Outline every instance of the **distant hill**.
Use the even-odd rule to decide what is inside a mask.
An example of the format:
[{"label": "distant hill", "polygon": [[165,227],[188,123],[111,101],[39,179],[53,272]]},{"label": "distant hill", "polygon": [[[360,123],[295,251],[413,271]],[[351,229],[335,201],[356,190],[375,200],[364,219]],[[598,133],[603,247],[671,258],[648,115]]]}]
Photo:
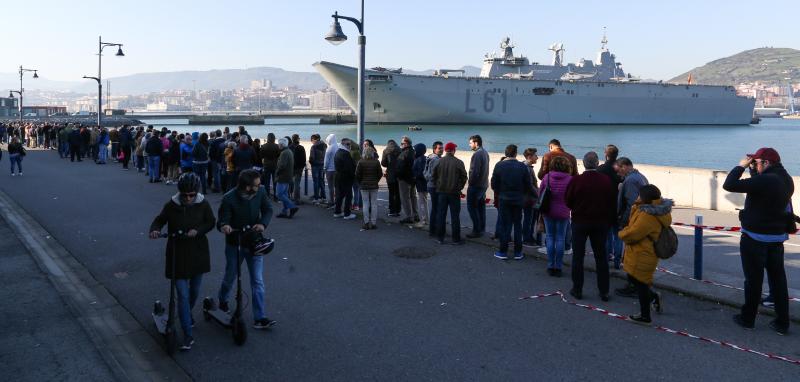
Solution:
[{"label": "distant hill", "polygon": [[[142,73],[119,77],[107,78],[111,83],[111,89],[114,94],[129,94],[133,95],[167,90],[186,89],[225,89],[250,88],[251,81],[264,79],[272,81],[273,88],[281,88],[289,86],[295,86],[301,89],[310,90],[322,89],[328,87],[327,83],[317,72],[294,72],[272,67],[257,67],[245,69],[230,69],[199,71],[187,71]],[[33,89],[48,90],[73,91],[81,93],[91,93],[97,88],[94,81],[52,81],[41,78],[37,80],[28,79],[25,83],[26,88]],[[0,89],[14,89],[18,87],[18,75],[11,73],[0,73]],[[480,71],[479,67],[465,66],[460,69],[466,70],[466,76],[477,76]],[[417,71],[404,69],[404,73],[430,75],[434,70]]]},{"label": "distant hill", "polygon": [[785,48],[771,48],[767,47],[749,50],[727,57],[713,61],[672,78],[669,82],[676,83],[686,83],[689,74],[692,74],[693,82],[701,84],[728,85],[733,85],[741,83],[758,81],[770,83],[784,82],[787,77],[800,81],[800,50]]}]

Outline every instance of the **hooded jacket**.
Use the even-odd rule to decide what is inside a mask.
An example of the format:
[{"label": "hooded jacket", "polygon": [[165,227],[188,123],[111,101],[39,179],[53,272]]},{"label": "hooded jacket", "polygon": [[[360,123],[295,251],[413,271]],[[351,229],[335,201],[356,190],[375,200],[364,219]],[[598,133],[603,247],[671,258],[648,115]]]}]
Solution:
[{"label": "hooded jacket", "polygon": [[193,149],[193,145],[188,144],[185,142],[180,142],[180,168],[192,168],[193,158],[192,153]]},{"label": "hooded jacket", "polygon": [[[245,225],[253,226],[256,224],[261,224],[266,228],[270,223],[273,213],[273,209],[266,192],[265,186],[260,186],[258,190],[252,198],[243,197],[237,187],[233,188],[223,196],[219,209],[218,215],[217,228],[220,229],[225,225],[229,225],[234,229],[242,229]],[[235,232],[226,236],[226,244],[234,246],[238,244],[238,236]]]},{"label": "hooded jacket", "polygon": [[277,162],[276,173],[276,179],[278,183],[288,184],[292,183],[292,179],[294,171],[294,154],[291,148],[285,147],[281,152]]},{"label": "hooded jacket", "polygon": [[336,152],[333,160],[334,162],[336,174],[336,181],[344,185],[351,184],[355,181],[355,163],[351,155],[350,150],[343,146],[340,146]]},{"label": "hooded jacket", "polygon": [[549,185],[550,189],[550,206],[548,211],[543,214],[547,217],[555,219],[570,219],[570,211],[566,204],[565,198],[566,196],[566,191],[572,177],[570,174],[557,171],[553,171],[545,175],[540,186],[539,196]]},{"label": "hooded jacket", "polygon": [[660,235],[662,228],[670,226],[672,221],[671,214],[673,201],[669,199],[658,199],[649,204],[638,201],[632,207],[629,224],[619,232],[619,237],[625,244],[625,255],[623,259],[623,270],[640,282],[651,285],[653,281],[653,276],[658,263],[658,258],[655,254],[654,243]]},{"label": "hooded jacket", "polygon": [[740,179],[746,169],[738,165],[729,173],[723,186],[725,190],[731,192],[746,193],[744,209],[740,211],[739,216],[743,229],[753,233],[778,235],[786,233],[786,222],[791,215],[787,215],[787,209],[794,191],[794,185],[791,177],[780,163],[773,163],[762,174],[752,173],[750,179]]},{"label": "hooded jacket", "polygon": [[414,184],[413,166],[415,155],[415,150],[411,147],[407,147],[402,149],[397,158],[396,167],[396,175],[397,179],[406,183]]},{"label": "hooded jacket", "polygon": [[198,193],[193,202],[187,206],[181,205],[178,192],[164,206],[159,214],[153,221],[150,227],[150,231],[160,231],[166,225],[168,234],[174,234],[180,231],[185,233],[192,229],[199,233],[193,238],[184,236],[168,238],[166,249],[165,277],[173,279],[172,265],[174,251],[175,257],[175,277],[179,279],[188,279],[200,274],[210,272],[209,246],[206,234],[214,228],[215,220],[210,204],[205,199],[203,194]]},{"label": "hooded jacket", "polygon": [[386,179],[388,183],[394,183],[398,182],[398,179],[396,171],[396,165],[400,152],[400,148],[395,144],[397,143],[390,142],[383,151],[381,160],[381,164],[386,170]]},{"label": "hooded jacket", "polygon": [[414,179],[417,192],[427,192],[427,181],[424,173],[427,162],[427,159],[425,155],[426,151],[426,147],[423,143],[419,143],[414,146],[415,158],[412,167],[412,172]]},{"label": "hooded jacket", "polygon": [[326,149],[323,162],[323,167],[326,172],[332,172],[336,171],[334,161],[334,157],[338,150],[338,145],[336,142],[336,138],[335,134],[331,134],[326,137],[325,141],[327,145],[327,149]]},{"label": "hooded jacket", "polygon": [[327,144],[326,144],[320,140],[316,143],[312,145],[311,149],[309,151],[309,164],[314,167],[324,166],[325,162],[325,156],[327,148]]},{"label": "hooded jacket", "polygon": [[292,149],[294,157],[293,165],[293,169],[296,174],[302,173],[302,171],[305,167],[306,159],[306,151],[304,147],[298,143],[294,145]]},{"label": "hooded jacket", "polygon": [[357,164],[355,178],[358,183],[361,190],[377,190],[379,187],[379,182],[383,174],[380,164],[377,159],[364,157]]},{"label": "hooded jacket", "polygon": [[259,156],[261,157],[263,167],[265,171],[272,172],[276,169],[278,159],[281,153],[281,149],[275,142],[275,138],[269,139],[269,137],[267,142],[261,145],[259,152]]}]

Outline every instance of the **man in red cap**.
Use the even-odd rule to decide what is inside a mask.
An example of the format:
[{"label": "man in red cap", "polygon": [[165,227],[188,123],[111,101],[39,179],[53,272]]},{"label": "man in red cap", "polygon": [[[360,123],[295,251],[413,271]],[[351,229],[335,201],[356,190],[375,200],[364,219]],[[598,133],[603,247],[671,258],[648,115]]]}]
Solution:
[{"label": "man in red cap", "polygon": [[[789,323],[788,292],[784,264],[784,251],[783,242],[788,240],[788,233],[794,230],[794,223],[791,200],[794,189],[793,180],[781,164],[778,152],[772,148],[761,148],[754,154],[747,155],[728,175],[723,187],[727,192],[746,193],[744,208],[739,214],[742,230],[740,245],[741,260],[745,279],[745,302],[741,309],[741,313],[732,317],[737,324],[748,329],[754,328],[762,291],[764,269],[766,269],[777,318],[768,325],[782,336],[788,332]],[[750,171],[750,179],[740,179],[747,167]]]},{"label": "man in red cap", "polygon": [[436,189],[438,199],[437,216],[435,223],[438,225],[436,231],[439,244],[444,244],[446,218],[447,210],[450,210],[452,236],[454,245],[464,244],[460,234],[460,194],[467,181],[467,174],[464,162],[454,156],[457,146],[452,142],[448,142],[444,147],[445,155],[438,161],[438,165],[433,169],[433,179]]}]

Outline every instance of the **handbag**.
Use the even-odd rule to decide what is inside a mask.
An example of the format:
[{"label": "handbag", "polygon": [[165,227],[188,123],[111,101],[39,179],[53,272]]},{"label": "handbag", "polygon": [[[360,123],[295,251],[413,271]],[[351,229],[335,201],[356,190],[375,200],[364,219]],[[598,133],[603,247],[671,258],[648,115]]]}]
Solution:
[{"label": "handbag", "polygon": [[551,201],[551,191],[549,185],[549,176],[548,181],[544,189],[540,194],[538,198],[534,207],[537,210],[541,213],[545,213],[549,212]]}]

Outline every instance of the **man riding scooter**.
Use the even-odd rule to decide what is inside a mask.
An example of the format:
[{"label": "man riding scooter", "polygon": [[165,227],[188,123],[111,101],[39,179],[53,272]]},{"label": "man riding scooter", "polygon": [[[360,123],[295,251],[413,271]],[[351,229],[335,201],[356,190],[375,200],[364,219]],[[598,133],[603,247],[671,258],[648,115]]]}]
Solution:
[{"label": "man riding scooter", "polygon": [[174,279],[177,293],[178,316],[184,333],[184,339],[180,350],[189,350],[194,342],[192,334],[193,319],[191,311],[198,297],[203,274],[210,271],[209,245],[205,235],[214,228],[215,220],[211,206],[200,191],[200,179],[195,173],[185,173],[178,179],[178,191],[164,206],[159,214],[151,224],[149,238],[154,239],[162,238],[161,229],[167,224],[168,235],[165,276],[169,279]]}]

